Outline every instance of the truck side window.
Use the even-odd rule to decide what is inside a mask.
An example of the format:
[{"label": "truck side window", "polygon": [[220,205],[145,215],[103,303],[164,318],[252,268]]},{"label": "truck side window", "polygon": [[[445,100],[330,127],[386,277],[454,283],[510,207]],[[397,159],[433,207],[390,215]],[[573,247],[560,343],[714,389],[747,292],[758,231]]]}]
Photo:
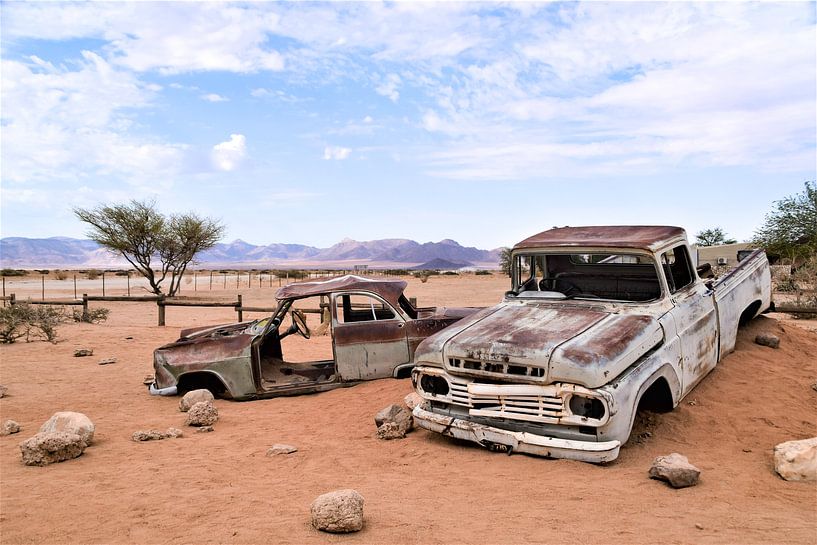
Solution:
[{"label": "truck side window", "polygon": [[685,245],[680,245],[662,254],[661,258],[662,266],[665,272],[669,286],[670,292],[674,293],[688,286],[692,283],[694,278],[692,272],[689,256]]},{"label": "truck side window", "polygon": [[368,295],[358,294],[346,294],[336,297],[336,315],[339,323],[345,323],[367,321],[390,320],[396,318],[395,314],[389,306],[377,299]]}]

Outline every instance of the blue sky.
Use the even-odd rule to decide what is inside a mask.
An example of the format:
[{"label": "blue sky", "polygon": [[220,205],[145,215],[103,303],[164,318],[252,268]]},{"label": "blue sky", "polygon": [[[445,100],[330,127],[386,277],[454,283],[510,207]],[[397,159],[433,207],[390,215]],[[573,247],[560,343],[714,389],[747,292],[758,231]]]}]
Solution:
[{"label": "blue sky", "polygon": [[738,239],[750,238],[774,200],[802,191],[803,181],[817,179],[817,35],[814,3],[505,3],[34,3],[2,2],[2,124],[0,128],[0,236],[84,236],[85,228],[72,216],[71,207],[154,197],[166,213],[191,210],[224,220],[228,240],[239,238],[257,244],[281,242],[328,246],[346,237],[362,240],[403,237],[425,242],[447,238],[486,249],[509,244],[554,225],[674,223],[692,232],[718,225]]}]

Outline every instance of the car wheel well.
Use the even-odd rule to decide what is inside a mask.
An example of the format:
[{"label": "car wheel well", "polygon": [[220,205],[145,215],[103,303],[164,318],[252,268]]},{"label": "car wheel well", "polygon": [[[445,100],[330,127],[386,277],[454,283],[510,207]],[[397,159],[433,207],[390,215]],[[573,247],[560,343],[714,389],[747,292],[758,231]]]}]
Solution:
[{"label": "car wheel well", "polygon": [[671,390],[667,381],[664,377],[658,377],[642,395],[638,404],[637,411],[648,411],[662,413],[671,411],[674,405]]},{"label": "car wheel well", "polygon": [[226,397],[228,393],[227,388],[218,376],[212,373],[206,372],[195,372],[185,374],[179,377],[177,385],[178,392],[180,395],[193,390],[200,389],[208,389],[215,397]]},{"label": "car wheel well", "polygon": [[738,323],[739,327],[745,326],[753,319],[760,309],[761,301],[757,300],[749,305],[742,313]]}]

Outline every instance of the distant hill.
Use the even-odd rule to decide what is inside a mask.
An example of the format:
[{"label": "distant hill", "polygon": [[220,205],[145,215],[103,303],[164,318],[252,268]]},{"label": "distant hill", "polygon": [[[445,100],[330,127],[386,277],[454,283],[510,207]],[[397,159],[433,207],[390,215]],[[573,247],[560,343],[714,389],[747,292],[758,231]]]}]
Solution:
[{"label": "distant hill", "polygon": [[443,259],[436,258],[423,264],[412,267],[415,270],[455,270],[470,266],[473,264],[466,262],[458,263]]},{"label": "distant hill", "polygon": [[[305,245],[276,243],[265,245],[254,245],[238,239],[228,243],[220,243],[198,256],[198,267],[219,266],[285,268],[305,267],[320,268],[351,268],[355,265],[368,265],[373,268],[401,267],[410,268],[420,265],[424,267],[445,269],[473,265],[484,267],[496,267],[499,250],[483,250],[472,247],[465,247],[450,239],[434,242],[419,243],[408,239],[387,239],[368,241],[343,240],[328,248],[319,248]],[[0,268],[55,268],[128,267],[127,261],[118,256],[110,253],[92,241],[60,237],[33,239],[18,237],[0,238]]]}]

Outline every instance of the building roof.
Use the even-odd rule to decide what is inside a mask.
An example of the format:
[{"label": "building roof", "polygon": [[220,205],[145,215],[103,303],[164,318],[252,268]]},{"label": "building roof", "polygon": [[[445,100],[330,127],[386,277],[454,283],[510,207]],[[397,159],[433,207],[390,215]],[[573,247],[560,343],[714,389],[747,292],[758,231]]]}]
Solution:
[{"label": "building roof", "polygon": [[332,292],[362,290],[376,293],[393,305],[398,307],[398,300],[408,283],[402,280],[381,278],[375,279],[362,277],[354,275],[346,275],[344,276],[321,279],[313,281],[292,283],[277,289],[276,298],[280,300],[285,299],[295,299],[319,295],[327,295]]},{"label": "building roof", "polygon": [[532,236],[515,245],[513,249],[521,249],[547,247],[593,247],[647,249],[655,251],[671,240],[680,237],[685,237],[685,232],[682,228],[670,226],[585,226],[583,227],[564,227],[551,229]]}]

